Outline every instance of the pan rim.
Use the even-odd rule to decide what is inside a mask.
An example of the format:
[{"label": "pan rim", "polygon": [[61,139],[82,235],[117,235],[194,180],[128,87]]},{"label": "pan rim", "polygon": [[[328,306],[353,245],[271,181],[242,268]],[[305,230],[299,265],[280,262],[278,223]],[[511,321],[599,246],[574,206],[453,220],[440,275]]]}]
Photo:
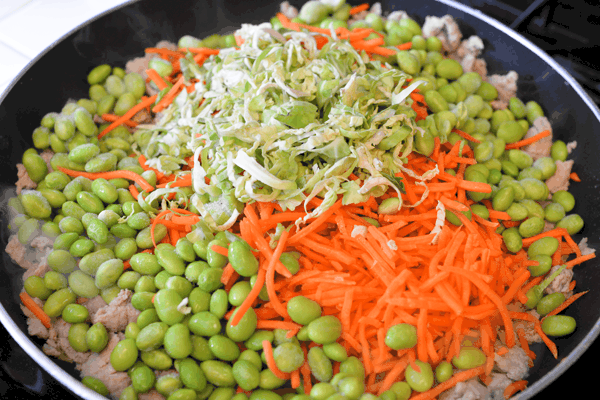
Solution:
[{"label": "pan rim", "polygon": [[[26,352],[35,361],[54,378],[77,395],[83,398],[96,400],[105,399],[105,397],[88,388],[60,367],[37,346],[17,325],[0,302],[0,321],[14,339]],[[588,94],[569,72],[544,51],[528,39],[508,26],[478,10],[452,0],[434,0],[437,2],[446,5],[483,21],[514,39],[538,56],[558,73],[576,92],[592,112],[596,119],[600,122],[600,110]],[[542,376],[539,380],[512,399],[519,400],[529,399],[537,394],[563,374],[568,368],[572,366],[600,335],[600,317],[592,328],[580,343],[550,371]],[[36,62],[69,36],[98,19],[117,10],[128,6],[142,0],[128,0],[121,4],[108,9],[101,13],[83,22],[69,31],[53,42],[28,63],[9,84],[0,96],[0,105],[7,95]]]}]

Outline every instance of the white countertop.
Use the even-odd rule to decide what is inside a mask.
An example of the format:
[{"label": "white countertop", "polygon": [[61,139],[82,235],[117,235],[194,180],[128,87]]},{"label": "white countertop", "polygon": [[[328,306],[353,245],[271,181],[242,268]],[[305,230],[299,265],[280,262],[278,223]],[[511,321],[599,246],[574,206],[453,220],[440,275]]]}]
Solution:
[{"label": "white countertop", "polygon": [[107,10],[126,2],[126,0],[0,0],[0,96],[10,83],[28,63],[52,43],[85,21]]}]

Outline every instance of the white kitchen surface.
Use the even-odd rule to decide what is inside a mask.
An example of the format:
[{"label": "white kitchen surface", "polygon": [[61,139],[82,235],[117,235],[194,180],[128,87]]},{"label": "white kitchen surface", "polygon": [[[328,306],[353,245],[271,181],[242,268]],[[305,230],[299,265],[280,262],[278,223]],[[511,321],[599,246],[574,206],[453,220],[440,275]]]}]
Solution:
[{"label": "white kitchen surface", "polygon": [[85,21],[109,9],[126,2],[126,0],[0,0],[0,96],[11,82],[27,64],[52,43]]}]

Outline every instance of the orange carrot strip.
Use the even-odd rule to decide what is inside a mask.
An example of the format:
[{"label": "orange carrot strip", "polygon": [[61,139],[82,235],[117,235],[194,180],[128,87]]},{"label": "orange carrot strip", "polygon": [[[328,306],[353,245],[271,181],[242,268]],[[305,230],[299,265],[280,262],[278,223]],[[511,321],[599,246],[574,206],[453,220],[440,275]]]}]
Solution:
[{"label": "orange carrot strip", "polygon": [[60,171],[72,177],[82,176],[89,179],[93,180],[99,178],[103,178],[107,180],[117,178],[124,178],[136,182],[144,191],[150,192],[154,190],[154,187],[147,182],[142,176],[132,171],[124,170],[111,171],[107,172],[91,173],[84,172],[67,169],[62,167],[57,167]]},{"label": "orange carrot strip", "polygon": [[581,180],[577,173],[576,172],[572,172],[569,176],[570,179],[576,182],[581,182]]},{"label": "orange carrot strip", "polygon": [[463,138],[469,141],[477,143],[481,143],[479,140],[473,137],[467,133],[463,131],[456,128],[451,131],[457,134]]},{"label": "orange carrot strip", "polygon": [[490,185],[486,183],[481,182],[469,181],[461,179],[457,181],[457,187],[470,191],[484,193],[491,193],[492,189]]},{"label": "orange carrot strip", "polygon": [[236,314],[232,317],[231,322],[231,326],[236,326],[249,308],[251,308],[253,302],[257,299],[260,292],[261,291],[265,281],[266,270],[263,268],[259,268],[257,278],[255,284],[243,302],[238,308]]},{"label": "orange carrot strip", "polygon": [[555,315],[561,312],[574,302],[576,300],[580,297],[587,293],[589,291],[584,291],[573,295],[567,299],[558,307],[546,315],[544,318],[548,316]]},{"label": "orange carrot strip", "polygon": [[221,283],[225,285],[229,280],[235,271],[229,262],[224,268],[223,271],[223,273],[221,277]]},{"label": "orange carrot strip", "polygon": [[508,399],[513,396],[516,392],[524,390],[526,387],[528,382],[525,380],[521,380],[513,382],[506,387],[503,393],[504,399]]},{"label": "orange carrot strip", "polygon": [[21,292],[19,296],[24,306],[28,308],[34,315],[35,317],[39,319],[46,328],[51,329],[51,320],[50,318],[37,303],[33,300],[29,294],[25,292]]},{"label": "orange carrot strip", "polygon": [[221,52],[220,51],[219,49],[207,48],[182,48],[179,50],[188,51],[195,54],[212,55],[217,55]]},{"label": "orange carrot strip", "polygon": [[270,341],[264,340],[262,343],[263,349],[267,363],[268,367],[274,375],[280,379],[288,380],[291,374],[282,372],[277,366],[274,359],[272,346]]},{"label": "orange carrot strip", "polygon": [[300,385],[300,373],[299,369],[292,371],[290,375],[291,375],[291,387],[295,389],[299,387]]},{"label": "orange carrot strip", "polygon": [[163,110],[170,105],[184,85],[184,78],[182,75],[175,84],[171,88],[162,98],[152,109],[153,113],[157,113]]},{"label": "orange carrot strip", "polygon": [[588,260],[595,258],[595,253],[590,254],[579,257],[576,258],[567,262],[566,264],[567,268],[571,269],[572,268],[576,265],[580,264]]},{"label": "orange carrot strip", "polygon": [[504,148],[508,150],[511,149],[516,149],[533,143],[547,136],[551,135],[551,132],[549,130],[545,130],[529,138],[516,142],[508,144]]},{"label": "orange carrot strip", "polygon": [[157,71],[153,69],[148,69],[145,71],[148,76],[156,85],[159,89],[160,90],[162,90],[168,87],[168,85],[163,78],[159,75]]},{"label": "orange carrot strip", "polygon": [[363,3],[363,4],[358,5],[351,8],[349,12],[351,14],[349,15],[354,15],[363,11],[367,11],[370,7],[371,6],[367,3]]},{"label": "orange carrot strip", "polygon": [[290,231],[284,230],[279,240],[276,248],[267,266],[266,277],[266,282],[267,292],[269,296],[269,299],[275,310],[284,318],[288,318],[287,308],[281,303],[277,296],[274,286],[274,277],[276,264],[284,250]]},{"label": "orange carrot strip", "polygon": [[410,50],[412,47],[412,42],[408,42],[395,46],[400,50]]},{"label": "orange carrot strip", "polygon": [[291,322],[284,321],[264,320],[258,320],[257,323],[257,329],[281,329],[286,330],[297,329],[301,329],[302,327],[301,325]]},{"label": "orange carrot strip", "polygon": [[98,139],[100,139],[109,132],[126,121],[130,120],[135,114],[155,102],[157,95],[154,95],[150,97],[143,100],[139,103],[134,106],[118,119],[113,122],[98,135]]},{"label": "orange carrot strip", "polygon": [[[108,122],[113,122],[120,118],[120,116],[113,114],[102,114],[101,117],[104,120]],[[136,122],[129,120],[127,121],[125,121],[124,124],[130,127],[137,127],[138,124]]]},{"label": "orange carrot strip", "polygon": [[133,184],[129,186],[129,190],[132,196],[137,200],[139,195],[139,192],[135,186]]},{"label": "orange carrot strip", "polygon": [[228,256],[228,249],[224,247],[218,245],[214,245],[210,248],[217,253],[222,255],[226,257]]}]

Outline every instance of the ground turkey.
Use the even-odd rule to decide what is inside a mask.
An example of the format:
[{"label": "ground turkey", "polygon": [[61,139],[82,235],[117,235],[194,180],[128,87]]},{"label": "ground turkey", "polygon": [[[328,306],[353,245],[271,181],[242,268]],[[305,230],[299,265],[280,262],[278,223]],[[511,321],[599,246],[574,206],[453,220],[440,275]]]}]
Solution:
[{"label": "ground turkey", "polygon": [[573,160],[569,160],[563,161],[558,160],[556,163],[557,168],[555,174],[551,177],[546,180],[546,184],[551,194],[561,190],[568,190],[570,181],[570,175],[574,162]]},{"label": "ground turkey", "polygon": [[500,371],[505,373],[509,379],[516,380],[523,380],[528,374],[529,366],[528,368],[529,357],[521,347],[516,346],[509,349],[507,353],[502,356],[495,354],[495,360],[496,366]]},{"label": "ground turkey", "polygon": [[489,76],[488,81],[491,84],[497,89],[498,93],[498,98],[490,103],[495,110],[499,109],[506,109],[510,98],[515,96],[517,91],[517,87],[518,75],[515,71],[511,71],[505,75],[496,74]]},{"label": "ground turkey", "polygon": [[440,400],[486,400],[490,398],[489,391],[487,387],[483,385],[475,379],[472,379],[465,382],[460,382],[452,388],[442,393],[439,397]]},{"label": "ground turkey", "polygon": [[34,189],[37,187],[37,183],[30,179],[27,173],[26,169],[24,165],[18,162],[17,167],[17,175],[18,179],[16,183],[15,182],[17,194],[20,194],[23,189]]},{"label": "ground turkey", "polygon": [[427,16],[422,28],[423,37],[427,38],[433,36],[438,37],[442,43],[442,47],[444,51],[451,53],[457,50],[461,43],[462,35],[458,26],[451,15],[446,15],[441,18],[433,16]]},{"label": "ground turkey", "polygon": [[524,137],[526,139],[534,136],[546,130],[550,130],[550,135],[543,138],[527,146],[523,146],[523,150],[535,160],[544,157],[550,157],[552,142],[552,128],[547,118],[545,117],[539,117],[534,120],[532,126],[528,130]]},{"label": "ground turkey", "polygon": [[118,296],[113,299],[109,304],[98,309],[91,317],[92,323],[102,323],[108,331],[115,332],[123,331],[128,323],[135,322],[140,312],[132,306],[130,300],[133,293],[129,290],[124,289],[119,292]]}]

